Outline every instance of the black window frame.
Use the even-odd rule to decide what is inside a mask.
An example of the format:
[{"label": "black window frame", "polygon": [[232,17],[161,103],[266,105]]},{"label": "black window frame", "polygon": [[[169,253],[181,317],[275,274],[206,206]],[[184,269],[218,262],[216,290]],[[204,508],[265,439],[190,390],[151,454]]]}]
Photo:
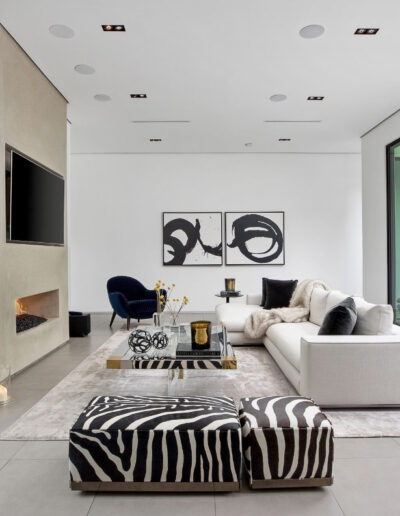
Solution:
[{"label": "black window frame", "polygon": [[400,325],[396,321],[396,313],[397,301],[395,298],[395,287],[396,279],[395,274],[396,270],[395,263],[395,205],[394,174],[394,170],[392,158],[392,150],[396,147],[400,146],[400,138],[399,138],[386,145],[386,169],[387,191],[386,199],[387,203],[387,268],[388,302],[393,308],[395,315],[394,320],[394,324]]}]

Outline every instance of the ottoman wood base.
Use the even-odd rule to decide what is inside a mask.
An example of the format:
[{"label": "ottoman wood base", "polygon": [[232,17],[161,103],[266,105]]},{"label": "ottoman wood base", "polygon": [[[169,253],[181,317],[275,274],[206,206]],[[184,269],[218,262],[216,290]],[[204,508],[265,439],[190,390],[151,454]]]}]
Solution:
[{"label": "ottoman wood base", "polygon": [[102,491],[111,492],[115,491],[124,492],[146,492],[150,491],[155,492],[163,492],[167,491],[172,492],[232,492],[240,490],[240,484],[236,482],[148,482],[77,482],[71,481],[70,486],[71,490],[88,491]]},{"label": "ottoman wood base", "polygon": [[282,488],[293,488],[316,487],[329,486],[333,484],[333,477],[328,478],[322,478],[300,479],[287,479],[255,480],[250,485],[251,489]]}]

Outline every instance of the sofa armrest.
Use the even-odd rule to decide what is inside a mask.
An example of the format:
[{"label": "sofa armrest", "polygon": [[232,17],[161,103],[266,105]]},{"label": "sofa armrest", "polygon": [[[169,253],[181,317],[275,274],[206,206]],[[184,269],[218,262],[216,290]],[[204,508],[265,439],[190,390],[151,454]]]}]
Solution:
[{"label": "sofa armrest", "polygon": [[319,404],[325,406],[364,406],[387,405],[400,405],[400,335],[351,335],[349,336],[305,336],[301,340],[300,394],[312,398]]},{"label": "sofa armrest", "polygon": [[246,297],[246,304],[253,305],[260,305],[262,297],[261,294],[257,294],[251,293],[253,294],[248,294]]}]

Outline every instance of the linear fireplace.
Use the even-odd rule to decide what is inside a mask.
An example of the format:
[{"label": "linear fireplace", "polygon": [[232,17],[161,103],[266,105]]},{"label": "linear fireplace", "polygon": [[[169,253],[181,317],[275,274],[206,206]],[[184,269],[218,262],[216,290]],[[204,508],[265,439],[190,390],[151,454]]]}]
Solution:
[{"label": "linear fireplace", "polygon": [[37,294],[20,298],[15,301],[16,323],[16,332],[19,333],[33,328],[51,319],[59,317],[59,290],[51,290],[53,291],[44,292]]}]

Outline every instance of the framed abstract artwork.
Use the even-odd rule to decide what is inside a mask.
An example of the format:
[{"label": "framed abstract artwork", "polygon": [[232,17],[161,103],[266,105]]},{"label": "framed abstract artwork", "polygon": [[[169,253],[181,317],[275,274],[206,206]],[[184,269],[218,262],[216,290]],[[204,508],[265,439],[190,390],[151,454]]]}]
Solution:
[{"label": "framed abstract artwork", "polygon": [[225,212],[225,261],[226,265],[284,265],[285,261],[284,246],[284,212]]},{"label": "framed abstract artwork", "polygon": [[164,212],[162,216],[163,232],[163,264],[169,266],[179,265],[186,266],[199,266],[203,265],[214,266],[221,266],[223,262],[222,255],[222,212]]}]

